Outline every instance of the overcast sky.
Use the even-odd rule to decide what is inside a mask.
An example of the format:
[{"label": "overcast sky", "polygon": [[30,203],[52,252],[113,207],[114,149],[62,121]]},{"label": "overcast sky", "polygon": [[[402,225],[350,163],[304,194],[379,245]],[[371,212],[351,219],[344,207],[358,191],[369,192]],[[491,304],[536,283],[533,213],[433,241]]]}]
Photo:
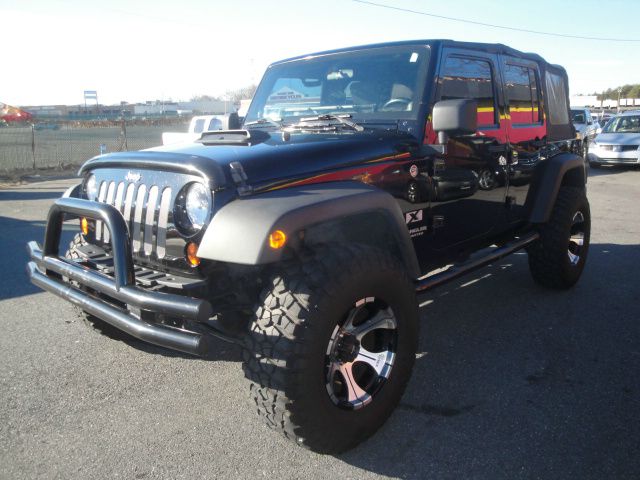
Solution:
[{"label": "overcast sky", "polygon": [[[2,39],[0,54],[0,102],[16,105],[59,104],[82,104],[84,90],[97,90],[100,103],[136,102],[155,99],[184,100],[200,94],[216,95],[259,81],[266,66],[272,61],[296,55],[340,47],[395,40],[434,38],[503,43],[518,49],[538,53],[551,62],[562,64],[569,72],[571,94],[588,93],[628,83],[640,83],[640,42],[616,42],[572,39],[479,26],[377,7],[349,0],[284,0],[280,1],[238,0],[105,0],[0,0],[0,32]],[[640,0],[505,0],[437,0],[371,0],[377,3],[440,15],[517,28],[582,36],[640,39]]]}]

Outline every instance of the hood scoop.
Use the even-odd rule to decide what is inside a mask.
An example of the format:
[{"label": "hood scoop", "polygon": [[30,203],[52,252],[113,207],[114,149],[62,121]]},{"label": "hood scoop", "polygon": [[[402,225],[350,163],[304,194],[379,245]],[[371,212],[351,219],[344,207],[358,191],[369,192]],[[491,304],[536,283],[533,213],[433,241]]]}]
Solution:
[{"label": "hood scoop", "polygon": [[271,137],[267,132],[260,130],[221,130],[217,131],[213,131],[203,132],[198,142],[208,146],[219,145],[250,146],[258,144],[267,140]]}]

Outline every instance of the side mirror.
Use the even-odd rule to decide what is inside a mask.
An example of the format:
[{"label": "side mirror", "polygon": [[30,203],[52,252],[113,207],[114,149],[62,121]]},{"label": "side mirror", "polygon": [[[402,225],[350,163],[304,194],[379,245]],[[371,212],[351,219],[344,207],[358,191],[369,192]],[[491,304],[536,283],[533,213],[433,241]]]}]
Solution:
[{"label": "side mirror", "polygon": [[434,131],[438,133],[438,140],[440,144],[446,144],[449,136],[474,134],[477,130],[477,101],[469,99],[455,99],[451,100],[443,100],[436,103],[433,108],[432,117],[432,127]]}]

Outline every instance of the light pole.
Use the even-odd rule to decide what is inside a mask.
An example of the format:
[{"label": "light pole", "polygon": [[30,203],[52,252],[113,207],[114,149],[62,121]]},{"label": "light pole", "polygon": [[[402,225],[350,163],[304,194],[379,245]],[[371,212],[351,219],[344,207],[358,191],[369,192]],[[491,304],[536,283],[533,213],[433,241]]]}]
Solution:
[{"label": "light pole", "polygon": [[617,113],[621,112],[620,111],[620,98],[622,89],[620,86],[618,89],[618,96],[617,109]]}]

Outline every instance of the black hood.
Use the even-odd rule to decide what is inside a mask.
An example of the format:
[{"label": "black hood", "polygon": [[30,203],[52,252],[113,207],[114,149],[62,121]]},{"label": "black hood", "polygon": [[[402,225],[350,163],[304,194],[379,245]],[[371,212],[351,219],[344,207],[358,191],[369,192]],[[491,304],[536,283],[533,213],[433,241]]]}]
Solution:
[{"label": "black hood", "polygon": [[295,133],[285,136],[280,132],[262,133],[262,141],[251,145],[207,145],[200,142],[159,147],[141,151],[106,154],[89,160],[81,169],[80,174],[96,168],[139,168],[166,171],[176,171],[197,174],[208,180],[214,190],[233,184],[229,166],[230,162],[240,162],[247,176],[247,183],[257,190],[270,186],[379,160],[405,152],[418,145],[415,138],[408,134],[381,130],[369,130],[364,132],[316,133]]}]

